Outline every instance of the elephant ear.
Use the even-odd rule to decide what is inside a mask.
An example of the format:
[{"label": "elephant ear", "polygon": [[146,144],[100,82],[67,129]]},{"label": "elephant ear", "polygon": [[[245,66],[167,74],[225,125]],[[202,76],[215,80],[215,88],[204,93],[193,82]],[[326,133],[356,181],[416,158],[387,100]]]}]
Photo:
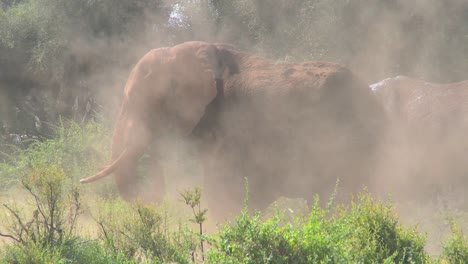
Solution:
[{"label": "elephant ear", "polygon": [[221,78],[215,78],[216,88],[217,93],[214,99],[206,106],[204,114],[200,120],[190,133],[190,137],[195,138],[199,138],[208,132],[213,130],[215,124],[218,123],[223,108],[224,102],[224,80]]},{"label": "elephant ear", "polygon": [[224,81],[225,76],[231,76],[239,73],[238,58],[235,53],[235,48],[231,45],[220,43],[214,44],[216,50],[216,54],[218,66],[215,70],[214,75],[216,86],[216,97],[206,106],[204,114],[200,120],[191,132],[189,137],[196,138],[200,138],[216,129],[216,124],[218,124],[223,109],[225,92]]},{"label": "elephant ear", "polygon": [[234,75],[240,73],[238,58],[235,53],[236,53],[236,49],[232,45],[221,43],[217,43],[215,44],[214,44],[217,50],[217,55],[219,66],[220,71],[221,69],[221,76],[223,76],[223,73],[227,70],[229,75]]}]

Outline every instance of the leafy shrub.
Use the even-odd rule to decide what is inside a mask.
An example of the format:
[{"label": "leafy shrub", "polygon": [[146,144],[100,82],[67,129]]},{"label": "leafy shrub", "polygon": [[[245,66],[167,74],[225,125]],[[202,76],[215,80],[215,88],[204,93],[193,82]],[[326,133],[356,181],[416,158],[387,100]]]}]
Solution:
[{"label": "leafy shrub", "polygon": [[293,263],[297,258],[299,252],[299,248],[294,246],[295,242],[291,235],[294,231],[289,224],[281,228],[278,225],[277,219],[274,219],[262,222],[259,215],[250,216],[244,211],[237,219],[234,226],[225,226],[213,243],[216,250],[211,250],[208,255],[208,259],[209,263]]},{"label": "leafy shrub", "polygon": [[233,226],[226,226],[213,241],[214,250],[209,251],[208,260],[212,263],[423,263],[429,260],[423,248],[425,240],[413,230],[406,230],[399,225],[396,217],[389,206],[373,202],[369,195],[361,195],[357,203],[353,204],[349,212],[342,208],[336,207],[333,213],[328,210],[321,209],[316,202],[307,221],[298,221],[280,226],[282,216],[278,215],[266,221],[261,221],[259,214],[251,216],[244,210]]},{"label": "leafy shrub", "polygon": [[25,246],[31,243],[40,245],[44,247],[59,245],[63,243],[72,237],[75,230],[77,217],[81,211],[81,207],[78,190],[73,187],[66,188],[66,179],[63,170],[55,166],[39,165],[35,164],[27,176],[22,178],[22,185],[27,191],[32,201],[26,201],[31,204],[34,209],[31,215],[24,215],[25,210],[19,210],[15,204],[3,204],[9,214],[6,218],[9,233],[8,237]]},{"label": "leafy shrub", "polygon": [[452,234],[451,238],[447,241],[443,249],[441,258],[443,262],[457,264],[468,263],[468,236],[465,236],[460,228],[456,224],[452,222],[451,224]]},{"label": "leafy shrub", "polygon": [[[9,239],[14,243],[5,246],[0,257],[0,262],[5,263],[136,263],[131,259],[127,259],[122,253],[109,251],[103,242],[98,240],[91,240],[78,236],[77,229],[79,215],[83,212],[80,194],[74,180],[67,177],[62,162],[67,161],[67,155],[62,155],[71,151],[72,144],[77,137],[82,138],[81,130],[76,127],[73,129],[57,129],[59,139],[45,142],[37,142],[25,151],[19,151],[22,156],[19,163],[11,165],[26,164],[18,169],[21,186],[18,190],[26,193],[27,197],[3,204],[2,217],[3,226],[0,231],[0,235]],[[61,155],[62,159],[57,157]]]},{"label": "leafy shrub", "polygon": [[56,248],[48,248],[46,249],[39,245],[32,243],[25,246],[21,246],[17,245],[11,246],[7,246],[5,250],[5,254],[2,259],[0,259],[3,263],[26,263],[30,264],[39,263],[44,263],[48,264],[57,263],[64,263],[61,259],[60,251]]},{"label": "leafy shrub", "polygon": [[97,221],[100,228],[101,238],[106,244],[111,251],[124,254],[129,259],[138,259],[142,261],[149,261],[152,263],[165,263],[169,262],[184,263],[190,263],[191,254],[196,248],[196,239],[192,233],[182,227],[177,232],[170,232],[167,224],[167,216],[164,215],[164,209],[161,214],[156,207],[149,205],[145,205],[139,201],[129,204],[119,200],[105,202],[99,213]]},{"label": "leafy shrub", "polygon": [[75,232],[78,216],[81,212],[81,208],[80,197],[77,189],[71,185],[64,172],[59,166],[42,163],[32,163],[21,179],[22,187],[27,191],[28,197],[25,203],[30,205],[29,208],[33,208],[32,213],[28,214],[25,212],[30,212],[27,207],[20,208],[16,204],[8,203],[4,204],[4,210],[6,213],[3,220],[6,224],[6,233],[2,232],[0,235],[11,239],[15,242],[15,246],[11,247],[7,252],[5,258],[15,263],[55,263],[60,256],[62,247],[74,241],[76,237]]},{"label": "leafy shrub", "polygon": [[91,122],[84,126],[72,121],[62,121],[55,129],[55,138],[42,141],[38,139],[30,139],[28,143],[30,145],[26,149],[16,148],[9,154],[3,153],[7,161],[0,163],[0,176],[1,188],[8,189],[14,182],[18,183],[21,178],[29,175],[37,169],[45,168],[49,166],[54,166],[58,169],[63,170],[64,177],[70,178],[76,180],[88,174],[93,174],[99,165],[104,163],[105,154],[110,145],[109,132],[101,125]]},{"label": "leafy shrub", "polygon": [[353,203],[352,208],[349,214],[342,218],[344,224],[351,225],[352,236],[347,239],[353,246],[350,252],[356,262],[364,262],[372,260],[381,263],[424,263],[428,258],[427,254],[424,252],[425,238],[418,234],[414,228],[408,229],[403,228],[398,222],[398,218],[394,212],[391,204],[385,205],[381,203],[375,203],[368,194],[360,194],[358,203]]},{"label": "leafy shrub", "polygon": [[4,247],[5,254],[0,262],[5,263],[45,263],[49,264],[70,263],[74,263],[79,264],[83,263],[96,264],[124,264],[141,263],[133,259],[128,259],[122,254],[112,252],[108,251],[101,241],[78,239],[67,241],[69,242],[58,247],[47,247],[45,248],[33,243],[25,247],[17,245],[12,245]]}]

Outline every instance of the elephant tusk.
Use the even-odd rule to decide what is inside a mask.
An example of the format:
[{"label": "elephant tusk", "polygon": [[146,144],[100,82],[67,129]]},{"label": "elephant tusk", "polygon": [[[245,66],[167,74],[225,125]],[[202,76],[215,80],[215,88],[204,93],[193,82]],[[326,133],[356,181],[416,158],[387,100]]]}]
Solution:
[{"label": "elephant tusk", "polygon": [[114,172],[117,167],[121,161],[127,153],[128,152],[127,149],[124,149],[124,151],[122,151],[118,158],[114,160],[112,164],[104,167],[101,171],[94,175],[80,180],[80,183],[88,183],[96,181],[107,176],[113,172]]}]

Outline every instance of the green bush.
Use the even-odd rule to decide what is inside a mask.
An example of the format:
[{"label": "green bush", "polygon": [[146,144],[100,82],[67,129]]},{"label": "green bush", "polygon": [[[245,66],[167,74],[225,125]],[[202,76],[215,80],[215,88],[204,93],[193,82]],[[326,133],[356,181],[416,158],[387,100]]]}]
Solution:
[{"label": "green bush", "polygon": [[351,226],[352,236],[348,237],[348,241],[352,246],[350,253],[353,257],[353,261],[360,262],[367,262],[372,260],[381,263],[423,263],[427,261],[428,257],[424,250],[425,238],[418,234],[414,228],[408,229],[403,228],[398,222],[399,221],[391,205],[386,205],[374,202],[367,193],[359,196],[358,203],[353,204],[350,213],[341,218],[342,224]]},{"label": "green bush", "polygon": [[2,216],[6,232],[0,232],[0,235],[11,239],[16,243],[8,249],[4,257],[8,262],[17,263],[56,263],[61,256],[62,248],[76,240],[76,231],[77,219],[81,212],[81,205],[80,196],[77,188],[70,184],[70,180],[66,178],[64,171],[55,164],[50,165],[46,163],[32,163],[21,179],[22,186],[28,195],[20,207],[16,202],[5,203]]},{"label": "green bush", "polygon": [[13,245],[7,246],[2,250],[5,252],[3,256],[0,260],[1,263],[14,263],[37,264],[48,264],[73,263],[80,264],[84,263],[95,264],[125,264],[142,263],[136,260],[127,258],[122,254],[112,252],[107,250],[102,241],[78,239],[68,241],[68,243],[55,247],[43,247],[33,243],[26,245],[28,246]]},{"label": "green bush", "polygon": [[0,258],[1,263],[15,263],[36,264],[42,263],[47,264],[60,263],[64,263],[61,259],[60,252],[58,248],[48,248],[46,249],[36,244],[32,243],[25,246],[21,246],[17,245],[11,246],[7,246],[5,250],[5,254],[1,260]]},{"label": "green bush", "polygon": [[[105,240],[95,240],[78,233],[78,223],[80,216],[84,211],[76,177],[81,177],[84,171],[94,169],[96,162],[102,158],[102,153],[96,151],[96,143],[103,144],[107,136],[102,127],[91,123],[83,128],[73,122],[63,122],[56,129],[56,138],[43,141],[34,140],[26,150],[17,149],[15,153],[9,156],[9,163],[3,163],[0,169],[1,175],[6,175],[10,172],[19,184],[11,189],[16,191],[15,199],[3,204],[0,216],[3,223],[0,227],[0,236],[10,240],[12,244],[7,244],[1,249],[0,263],[141,263],[136,258],[126,256],[123,252],[111,250]],[[144,206],[137,210],[141,213],[143,224],[149,225],[154,212]],[[141,238],[146,239],[141,232]]]},{"label": "green bush", "polygon": [[373,201],[368,194],[360,195],[359,200],[347,211],[337,206],[332,211],[321,209],[316,202],[313,208],[308,220],[280,225],[282,217],[278,215],[266,221],[262,221],[258,214],[251,216],[245,211],[236,219],[234,226],[226,226],[214,239],[213,245],[214,249],[209,252],[208,259],[210,263],[424,263],[428,261],[428,257],[424,251],[424,239],[413,230],[406,230],[398,224],[398,220],[392,212],[391,207]]},{"label": "green bush", "polygon": [[173,232],[169,230],[167,216],[164,209],[158,212],[158,208],[151,205],[145,205],[140,202],[136,202],[128,204],[120,200],[114,201],[103,202],[104,206],[99,209],[99,215],[97,221],[100,228],[100,238],[107,246],[111,251],[124,254],[129,259],[137,259],[141,261],[149,261],[152,263],[166,263],[170,262],[183,263],[190,263],[192,253],[195,251],[197,238],[189,230],[181,225],[177,231]]},{"label": "green bush", "polygon": [[32,243],[45,247],[52,247],[63,244],[74,236],[75,229],[78,215],[81,213],[81,205],[80,198],[77,188],[70,185],[66,178],[63,170],[55,165],[41,164],[34,164],[26,175],[21,178],[22,187],[27,191],[28,197],[24,202],[30,205],[33,209],[32,213],[26,214],[28,208],[20,208],[16,203],[12,202],[3,204],[7,214],[3,220],[7,223],[8,237],[25,246]]},{"label": "green bush", "polygon": [[452,222],[451,224],[452,234],[451,238],[447,241],[443,249],[441,258],[443,263],[460,264],[464,263],[468,263],[468,236],[465,236],[460,228],[456,224]]},{"label": "green bush", "polygon": [[58,169],[61,169],[66,177],[76,181],[84,176],[95,173],[97,167],[105,163],[106,155],[110,146],[109,131],[101,125],[91,122],[84,126],[72,121],[62,121],[54,130],[55,137],[47,140],[32,139],[27,142],[29,146],[25,149],[15,148],[9,153],[3,153],[6,160],[0,164],[0,188],[7,189],[24,177],[28,176],[37,169],[54,166]]}]

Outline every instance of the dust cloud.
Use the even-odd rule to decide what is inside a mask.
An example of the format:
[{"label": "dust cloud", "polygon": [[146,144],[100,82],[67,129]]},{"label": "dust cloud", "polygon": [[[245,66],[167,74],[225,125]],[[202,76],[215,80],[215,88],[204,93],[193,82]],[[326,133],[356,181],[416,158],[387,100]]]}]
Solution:
[{"label": "dust cloud", "polygon": [[[298,1],[240,1],[240,5],[228,4],[223,8],[233,13],[218,26],[214,26],[212,20],[204,15],[210,12],[210,6],[203,7],[203,2],[193,1],[187,15],[192,21],[194,35],[203,40],[232,43],[244,51],[283,61],[323,60],[339,62],[347,65],[369,84],[398,75],[404,75],[434,83],[455,83],[466,79],[466,60],[457,59],[458,54],[466,57],[466,39],[456,42],[456,38],[466,38],[467,29],[456,29],[453,25],[467,10],[467,1],[453,1],[448,5],[439,1],[422,0],[418,1],[388,1],[380,5],[337,5],[336,10],[322,9],[325,15],[303,16],[293,10]],[[456,215],[461,222],[466,221],[467,198],[465,192],[467,184],[466,149],[466,96],[464,91],[468,86],[460,87],[453,97],[447,98],[442,90],[451,89],[447,86],[423,90],[425,85],[413,84],[405,89],[421,89],[420,94],[411,94],[406,100],[414,100],[406,110],[416,116],[408,121],[405,116],[397,118],[385,104],[392,103],[401,108],[405,107],[405,103],[395,102],[391,95],[378,95],[378,100],[389,113],[387,133],[381,134],[379,150],[375,155],[376,168],[369,187],[374,195],[381,198],[391,197],[397,204],[403,220],[419,224],[423,231],[431,231],[429,247],[434,250],[442,238],[438,237],[448,215]],[[282,160],[267,160],[265,152],[257,151],[256,163],[277,164]],[[331,192],[330,182],[325,186],[315,186],[310,190],[325,189]],[[316,1],[314,8],[320,9],[327,1]],[[338,13],[342,17],[326,16],[331,12]],[[249,16],[257,17],[262,21],[248,20]],[[303,184],[308,179],[294,179]],[[308,12],[305,4],[300,12]],[[290,124],[278,122],[279,127]],[[303,177],[314,177],[303,172]],[[284,185],[285,181],[279,181],[278,185]],[[426,92],[435,94],[426,96]],[[330,161],[330,168],[335,165]],[[455,18],[449,22],[448,17]],[[302,144],[308,144],[307,139]]]},{"label": "dust cloud", "polygon": [[[346,65],[366,83],[371,84],[389,77],[404,75],[432,82],[450,83],[467,79],[468,61],[457,58],[466,51],[467,29],[457,29],[452,23],[468,9],[466,1],[461,0],[446,2],[436,0],[400,1],[383,1],[379,4],[364,4],[369,1],[298,1],[276,0],[200,1],[165,1],[166,12],[144,12],[125,29],[128,35],[90,35],[88,29],[75,25],[67,28],[68,54],[61,57],[64,67],[59,77],[42,76],[34,73],[26,77],[9,74],[16,79],[30,79],[33,84],[23,84],[25,92],[20,95],[0,94],[3,127],[11,127],[11,109],[26,109],[9,99],[15,97],[30,96],[50,101],[49,107],[31,106],[35,110],[44,109],[42,116],[36,112],[37,117],[45,122],[53,121],[60,113],[71,117],[79,112],[71,108],[81,109],[80,120],[86,115],[95,115],[110,125],[115,123],[125,82],[133,66],[150,49],[195,40],[232,44],[246,53],[257,54],[272,60],[272,65],[315,60],[330,61]],[[267,205],[281,195],[294,197],[295,192],[308,195],[309,200],[319,192],[327,198],[333,190],[337,178],[341,179],[340,191],[357,190],[365,183],[377,198],[391,196],[400,205],[403,219],[427,219],[435,211],[468,210],[466,193],[468,168],[463,162],[466,152],[465,127],[455,127],[447,120],[433,120],[443,135],[438,137],[429,134],[431,125],[410,121],[413,126],[409,134],[407,123],[387,112],[388,117],[382,117],[382,124],[374,130],[369,127],[361,133],[374,139],[364,143],[373,145],[373,151],[355,146],[361,139],[351,135],[360,129],[351,126],[366,124],[366,117],[376,117],[376,108],[366,108],[372,92],[369,88],[369,93],[363,92],[364,98],[346,93],[346,100],[339,98],[320,109],[309,124],[296,124],[302,128],[296,130],[287,118],[279,118],[292,111],[300,111],[293,105],[265,108],[258,106],[229,117],[238,134],[232,136],[240,141],[219,147],[229,149],[233,158],[226,164],[212,165],[209,158],[200,160],[195,144],[180,136],[172,135],[157,139],[145,157],[147,177],[164,175],[167,197],[178,198],[178,191],[195,184],[203,186],[204,167],[215,168],[222,182],[214,183],[213,190],[232,181],[240,192],[231,194],[242,204],[244,177],[249,177],[252,200],[256,200],[259,207]],[[468,102],[447,100],[447,105],[437,105],[439,109],[459,107],[460,121],[467,122],[467,110],[454,104],[468,104]],[[257,116],[276,120],[263,126],[255,120],[248,120],[250,110]],[[379,95],[375,98],[382,108],[389,111],[385,104],[393,100],[393,96]],[[209,207],[218,207],[230,211],[225,202],[221,198],[218,205],[210,201]],[[294,138],[279,142],[274,133],[285,133]],[[351,179],[359,173],[369,174],[369,178]],[[247,80],[262,88],[261,80]],[[338,109],[353,109],[354,113],[341,113]],[[314,174],[330,175],[330,178],[314,178]],[[33,87],[44,87],[35,97]],[[5,76],[2,86],[12,85]],[[249,147],[243,149],[238,146],[239,142]],[[280,73],[272,71],[272,80]],[[452,114],[446,114],[442,119],[452,118]],[[432,108],[431,101],[422,107]],[[256,178],[255,171],[265,176]],[[460,45],[456,38],[465,38]],[[264,88],[273,84],[265,81]],[[233,80],[226,85],[236,85]],[[367,164],[364,169],[357,164]],[[431,113],[437,114],[439,110],[435,109]]]}]

